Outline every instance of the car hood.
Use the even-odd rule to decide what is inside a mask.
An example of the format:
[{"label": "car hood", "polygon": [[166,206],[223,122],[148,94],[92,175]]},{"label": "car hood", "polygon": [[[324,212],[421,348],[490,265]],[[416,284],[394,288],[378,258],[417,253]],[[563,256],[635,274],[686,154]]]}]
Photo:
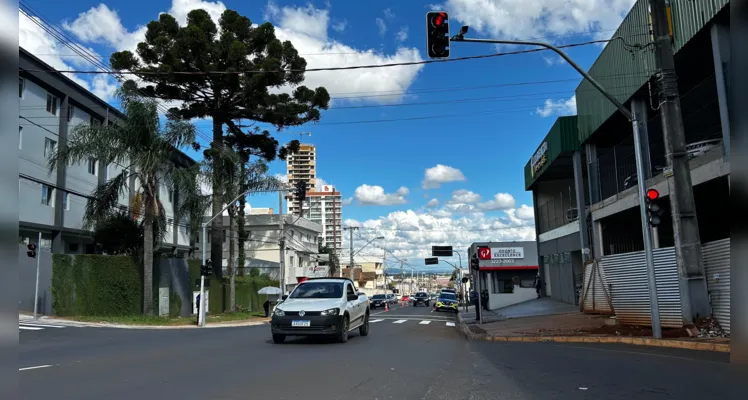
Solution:
[{"label": "car hood", "polygon": [[284,311],[322,311],[339,307],[342,299],[293,299],[289,298],[282,302],[279,306],[280,309]]}]

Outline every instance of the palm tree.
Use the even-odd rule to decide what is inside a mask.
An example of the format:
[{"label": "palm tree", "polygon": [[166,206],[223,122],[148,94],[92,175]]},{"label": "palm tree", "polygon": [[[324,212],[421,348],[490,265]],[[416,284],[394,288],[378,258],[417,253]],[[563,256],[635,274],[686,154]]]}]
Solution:
[{"label": "palm tree", "polygon": [[199,192],[197,177],[200,172],[199,163],[191,167],[180,168],[169,160],[175,151],[195,142],[195,129],[193,125],[170,114],[162,127],[157,108],[156,100],[139,97],[131,82],[126,82],[117,93],[125,118],[120,124],[109,126],[101,124],[82,124],[75,126],[66,142],[61,143],[49,157],[48,168],[52,172],[59,161],[70,165],[93,159],[101,161],[106,165],[115,164],[123,166],[122,172],[97,186],[91,194],[84,211],[83,222],[84,229],[91,229],[121,208],[119,201],[120,196],[128,191],[130,178],[134,178],[140,183],[130,207],[133,218],[142,219],[143,231],[143,312],[147,315],[153,314],[153,265],[154,239],[161,239],[166,231],[166,216],[158,194],[161,184],[173,188],[182,200],[177,208],[176,215],[191,217],[202,214],[198,208],[206,199],[196,196]]}]

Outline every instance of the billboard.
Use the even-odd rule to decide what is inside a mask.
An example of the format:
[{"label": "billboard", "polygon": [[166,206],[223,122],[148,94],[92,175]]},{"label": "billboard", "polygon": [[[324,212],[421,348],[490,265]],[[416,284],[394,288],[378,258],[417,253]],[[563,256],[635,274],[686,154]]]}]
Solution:
[{"label": "billboard", "polygon": [[491,248],[487,247],[482,247],[478,249],[479,260],[484,260],[511,259],[524,259],[524,247],[495,247]]}]

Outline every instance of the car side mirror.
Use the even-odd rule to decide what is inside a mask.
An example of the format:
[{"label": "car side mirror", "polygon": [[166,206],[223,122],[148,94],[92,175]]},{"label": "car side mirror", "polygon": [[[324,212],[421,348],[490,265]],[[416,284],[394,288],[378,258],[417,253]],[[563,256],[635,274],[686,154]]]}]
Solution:
[{"label": "car side mirror", "polygon": [[288,295],[284,295],[280,298],[284,301],[288,298]]},{"label": "car side mirror", "polygon": [[349,301],[353,301],[358,300],[359,296],[356,294],[348,294],[347,296],[347,300]]}]

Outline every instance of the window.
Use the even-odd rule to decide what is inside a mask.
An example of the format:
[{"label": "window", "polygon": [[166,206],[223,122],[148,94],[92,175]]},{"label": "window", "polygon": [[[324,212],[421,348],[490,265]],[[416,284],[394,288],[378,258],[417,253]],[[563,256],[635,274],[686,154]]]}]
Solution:
[{"label": "window", "polygon": [[21,126],[19,126],[19,144],[18,148],[19,150],[22,149],[23,135],[23,127]]},{"label": "window", "polygon": [[168,191],[168,201],[171,203],[173,203],[174,195],[174,190],[173,188],[169,188]]},{"label": "window", "polygon": [[25,88],[25,81],[23,78],[19,78],[19,98],[23,98],[23,96]]},{"label": "window", "polygon": [[54,115],[57,115],[58,105],[59,99],[55,96],[48,92],[47,97],[46,110],[50,113]]},{"label": "window", "polygon": [[45,141],[44,154],[45,158],[47,158],[55,151],[56,147],[56,141],[53,140],[49,138],[46,138]]},{"label": "window", "polygon": [[54,188],[51,187],[47,185],[42,185],[42,193],[41,204],[52,207],[54,207]]},{"label": "window", "polygon": [[74,114],[74,111],[75,107],[71,104],[68,105],[67,114],[67,121],[70,122],[71,122]]},{"label": "window", "polygon": [[88,162],[87,167],[88,172],[93,175],[97,175],[97,160],[94,158],[89,158]]},{"label": "window", "polygon": [[62,193],[63,199],[63,209],[69,211],[70,209],[69,197],[69,193],[63,191]]}]

